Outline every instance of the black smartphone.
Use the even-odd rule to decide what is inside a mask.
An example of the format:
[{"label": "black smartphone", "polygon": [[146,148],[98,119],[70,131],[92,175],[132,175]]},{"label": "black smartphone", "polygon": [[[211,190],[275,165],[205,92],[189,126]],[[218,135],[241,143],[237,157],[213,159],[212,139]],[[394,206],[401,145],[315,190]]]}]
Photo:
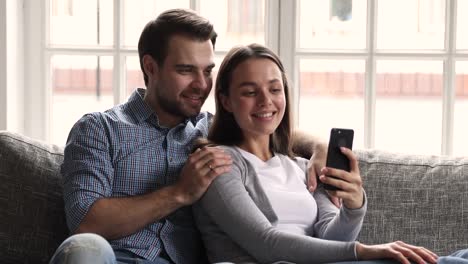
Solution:
[{"label": "black smartphone", "polygon": [[[336,128],[332,128],[331,130],[327,156],[326,165],[328,167],[339,169],[347,171],[350,171],[349,159],[341,152],[340,147],[345,147],[349,149],[352,149],[354,135],[354,131],[352,129]],[[328,190],[341,190],[334,186],[328,184],[324,184],[324,188]],[[327,177],[333,177],[332,175]]]}]

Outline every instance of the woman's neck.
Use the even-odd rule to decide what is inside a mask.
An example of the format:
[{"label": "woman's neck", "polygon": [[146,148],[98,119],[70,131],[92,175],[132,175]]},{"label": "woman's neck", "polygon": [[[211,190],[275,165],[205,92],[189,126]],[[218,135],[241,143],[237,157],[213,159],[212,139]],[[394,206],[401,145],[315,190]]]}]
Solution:
[{"label": "woman's neck", "polygon": [[243,140],[238,146],[240,148],[256,156],[260,159],[264,161],[266,161],[272,158],[273,154],[270,149],[269,142],[269,135],[268,137],[258,138],[248,138]]}]

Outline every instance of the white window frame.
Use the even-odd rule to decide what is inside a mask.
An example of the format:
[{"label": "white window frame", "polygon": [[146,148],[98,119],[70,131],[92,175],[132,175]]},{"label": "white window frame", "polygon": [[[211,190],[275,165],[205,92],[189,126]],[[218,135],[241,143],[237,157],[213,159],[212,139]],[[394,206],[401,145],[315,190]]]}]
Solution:
[{"label": "white window frame", "polygon": [[[0,51],[0,106],[0,129],[14,130],[38,139],[49,140],[50,108],[50,56],[57,54],[96,55],[108,55],[114,57],[114,76],[113,80],[114,102],[119,103],[124,100],[125,90],[124,58],[128,55],[137,55],[136,49],[125,49],[120,47],[121,40],[120,33],[122,12],[119,0],[114,0],[114,35],[115,49],[88,48],[76,49],[49,47],[46,42],[48,0],[6,0],[0,3],[0,14],[7,14],[13,9],[24,24],[19,23],[17,30],[24,29],[24,35],[19,34],[14,37],[15,41],[10,42],[11,27],[0,27],[0,44],[8,46]],[[456,38],[455,28],[457,19],[456,8],[457,0],[445,0],[446,12],[444,49],[440,51],[411,51],[391,52],[376,49],[376,18],[378,1],[367,0],[367,17],[366,50],[348,51],[324,51],[302,50],[298,48],[297,27],[298,19],[296,6],[298,2],[294,0],[266,0],[266,44],[279,54],[289,75],[292,85],[292,97],[294,105],[295,120],[298,120],[299,82],[299,58],[355,59],[365,60],[365,73],[364,148],[373,148],[375,144],[375,106],[376,96],[375,91],[376,61],[383,58],[443,60],[443,83],[444,87],[443,98],[442,138],[441,155],[452,155],[453,149],[454,106],[455,98],[455,61],[468,60],[468,50],[455,50]],[[24,44],[24,54],[17,51],[18,59],[13,70],[8,67],[9,59],[4,60],[11,48],[11,43]],[[190,0],[191,9],[199,10],[199,0]],[[216,55],[224,56],[225,51],[216,51]],[[11,21],[12,17],[2,16],[2,19]],[[11,78],[18,80],[12,84]],[[20,87],[19,92],[11,92]],[[23,107],[12,107],[17,104]]]},{"label": "white window frame", "polygon": [[466,60],[468,56],[468,51],[455,49],[456,42],[457,0],[445,0],[446,9],[445,20],[445,32],[444,41],[445,45],[443,50],[429,51],[394,51],[378,50],[376,45],[377,41],[377,9],[378,1],[372,0],[367,0],[367,15],[366,46],[365,50],[333,51],[316,51],[308,49],[300,49],[297,36],[298,30],[297,23],[300,15],[296,14],[298,1],[292,0],[282,0],[280,10],[281,17],[279,53],[291,78],[294,85],[293,93],[295,116],[295,120],[299,120],[299,97],[300,90],[298,85],[299,81],[299,62],[301,58],[325,58],[335,60],[356,59],[365,60],[364,129],[364,148],[374,148],[375,144],[376,80],[376,61],[380,59],[398,59],[439,60],[443,61],[443,74],[442,135],[440,155],[453,155],[453,138],[455,91],[455,61]]},{"label": "white window frame", "polygon": [[[139,56],[136,47],[130,48],[122,47],[121,30],[123,28],[122,21],[123,12],[120,0],[113,0],[114,7],[113,12],[114,26],[113,30],[114,42],[114,46],[109,48],[97,47],[83,47],[75,48],[63,47],[56,45],[52,46],[47,43],[49,26],[49,14],[50,10],[48,0],[25,0],[25,19],[26,23],[25,34],[27,38],[25,52],[27,58],[27,76],[25,86],[28,94],[23,103],[27,120],[24,128],[21,132],[29,136],[39,139],[49,141],[50,137],[51,111],[51,98],[52,94],[50,82],[51,78],[50,65],[51,57],[55,55],[90,55],[113,56],[113,97],[114,104],[122,103],[125,99],[126,93],[125,67],[124,66],[126,56],[131,55]],[[267,30],[267,44],[272,47],[277,46],[276,42],[278,33],[277,28],[278,21],[275,19],[269,19]],[[270,1],[266,0],[267,5],[266,16],[274,18],[267,13],[278,13],[279,0]],[[190,0],[190,9],[199,10],[200,3],[199,0]],[[227,51],[215,51],[215,56],[224,56]]]},{"label": "white window frame", "polygon": [[23,35],[23,1],[8,0],[0,1],[0,130],[7,130],[21,132],[24,130],[24,119],[22,99],[24,96],[24,74]]}]

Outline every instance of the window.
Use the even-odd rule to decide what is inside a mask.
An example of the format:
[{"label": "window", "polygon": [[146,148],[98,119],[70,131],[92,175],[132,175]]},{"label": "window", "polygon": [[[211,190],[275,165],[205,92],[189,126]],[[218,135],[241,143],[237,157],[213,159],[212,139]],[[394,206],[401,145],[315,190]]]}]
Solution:
[{"label": "window", "polygon": [[[50,91],[49,140],[54,143],[63,145],[72,126],[84,113],[95,111],[102,111],[126,100],[136,87],[144,87],[137,51],[137,43],[142,29],[149,20],[154,18],[164,10],[177,7],[195,9],[188,0],[167,1],[161,0],[148,0],[140,1],[137,6],[134,1],[124,0],[119,1],[107,0],[82,1],[64,0],[49,0],[49,8],[45,10],[48,23],[45,55],[45,64],[50,65],[50,74],[47,78]],[[201,13],[216,24],[222,40],[218,42],[216,59],[219,65],[224,54],[233,44],[256,42],[264,43],[264,1],[209,1],[202,1],[197,2]],[[210,97],[204,108],[214,112],[214,99]],[[229,23],[228,17],[239,17]]]},{"label": "window", "polygon": [[[172,7],[192,8],[213,22],[219,35],[216,48],[217,66],[232,45],[256,42],[268,45],[281,56],[293,86],[292,94],[296,124],[300,128],[327,138],[331,127],[347,127],[355,129],[355,148],[381,148],[393,151],[426,154],[466,155],[468,124],[465,120],[468,112],[468,97],[466,76],[468,76],[468,16],[462,15],[468,8],[468,0],[378,0],[374,1],[342,0],[255,1],[214,0],[140,0],[137,4],[130,0],[93,0],[85,1],[63,0],[25,0],[26,11],[25,16],[27,52],[29,65],[25,74],[27,97],[24,111],[28,121],[25,130],[26,134],[63,145],[71,125],[84,113],[103,110],[126,100],[135,87],[143,86],[136,46],[143,25],[162,11]],[[211,97],[203,108],[214,112],[214,103]]]},{"label": "window", "polygon": [[[354,1],[337,0],[321,1],[299,0],[295,9],[299,16],[296,50],[291,59],[295,61],[299,80],[295,98],[299,101],[298,116],[298,127],[317,132],[324,138],[328,138],[330,127],[349,127],[355,130],[355,148],[377,148],[392,151],[419,154],[441,154],[468,155],[462,148],[468,147],[468,142],[460,135],[468,132],[468,123],[460,116],[468,114],[464,78],[467,68],[464,60],[467,38],[464,16],[456,16],[455,11],[468,10],[468,0],[451,1],[437,0],[400,0]],[[451,28],[456,18],[458,28]]]}]

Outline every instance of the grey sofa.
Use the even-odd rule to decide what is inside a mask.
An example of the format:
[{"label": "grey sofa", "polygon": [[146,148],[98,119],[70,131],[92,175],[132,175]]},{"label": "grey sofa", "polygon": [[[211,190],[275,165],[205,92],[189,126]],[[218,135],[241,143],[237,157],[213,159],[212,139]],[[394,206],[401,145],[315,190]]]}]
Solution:
[{"label": "grey sofa", "polygon": [[[442,255],[460,249],[468,247],[468,158],[446,158],[434,156],[411,156],[372,150],[358,150],[361,173],[369,201],[369,208],[359,240],[364,243],[381,243],[400,240],[427,247]],[[64,215],[62,195],[62,186],[59,168],[63,158],[63,148],[31,139],[21,135],[0,130],[0,224],[0,262],[5,263],[46,263],[57,247],[68,235]]]}]

